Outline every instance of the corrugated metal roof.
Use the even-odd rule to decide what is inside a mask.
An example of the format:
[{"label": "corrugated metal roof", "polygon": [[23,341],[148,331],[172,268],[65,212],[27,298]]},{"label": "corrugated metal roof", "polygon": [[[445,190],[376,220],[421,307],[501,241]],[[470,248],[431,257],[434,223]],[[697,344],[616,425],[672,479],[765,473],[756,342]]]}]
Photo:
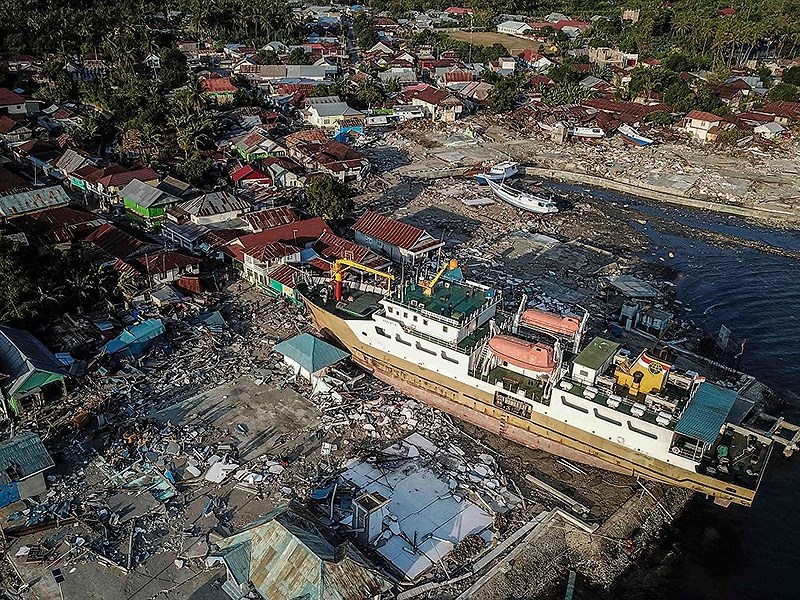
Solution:
[{"label": "corrugated metal roof", "polygon": [[425,233],[422,229],[414,226],[382,215],[372,211],[368,211],[361,216],[353,227],[354,230],[376,239],[407,250],[411,250]]},{"label": "corrugated metal roof", "polygon": [[190,215],[201,217],[218,215],[233,212],[244,211],[250,207],[249,202],[224,191],[217,191],[215,192],[207,193],[188,201],[182,203],[177,207]]},{"label": "corrugated metal roof", "polygon": [[133,236],[111,224],[103,224],[85,238],[86,242],[94,244],[110,255],[123,260],[146,252],[159,249],[155,244],[143,241]]},{"label": "corrugated metal roof", "polygon": [[291,208],[287,206],[281,206],[247,214],[243,216],[253,230],[256,232],[269,229],[297,221],[298,219],[296,212]]},{"label": "corrugated metal roof", "polygon": [[63,366],[47,348],[36,338],[30,332],[6,326],[0,324],[0,372],[10,376],[4,386],[11,395],[15,390],[29,375],[35,371],[64,375]]},{"label": "corrugated metal roof", "polygon": [[711,444],[716,440],[722,426],[726,421],[728,415],[735,403],[738,395],[735,391],[721,388],[708,382],[702,382],[675,427],[675,431],[692,438]]},{"label": "corrugated metal roof", "polygon": [[[259,523],[244,531],[219,542],[220,550],[214,555],[223,559],[234,578],[251,582],[263,598],[274,599],[335,600],[372,600],[390,587],[384,578],[364,566],[356,551],[350,545],[340,560],[334,560],[335,549],[311,523],[285,509],[274,511]],[[249,549],[249,556],[244,555]]]},{"label": "corrugated metal roof", "polygon": [[293,360],[310,373],[315,373],[348,357],[348,353],[308,333],[304,333],[277,344],[274,348],[275,351]]},{"label": "corrugated metal roof", "polygon": [[[0,443],[0,484],[6,484],[23,479],[53,466],[54,463],[38,435],[32,432],[22,432],[10,440]],[[18,473],[13,479],[8,476],[7,470],[12,463],[16,466]]]},{"label": "corrugated metal roof", "polygon": [[70,197],[61,186],[51,186],[51,187],[32,189],[6,195],[0,196],[0,216],[7,217],[11,217],[56,206],[67,204],[71,201]]}]

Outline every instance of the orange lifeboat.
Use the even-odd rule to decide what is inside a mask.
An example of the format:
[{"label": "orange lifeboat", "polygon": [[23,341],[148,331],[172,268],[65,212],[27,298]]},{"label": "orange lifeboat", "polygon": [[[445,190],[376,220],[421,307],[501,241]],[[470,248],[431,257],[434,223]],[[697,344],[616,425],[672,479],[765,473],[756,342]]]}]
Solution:
[{"label": "orange lifeboat", "polygon": [[521,321],[525,324],[534,328],[544,330],[559,335],[573,337],[577,334],[580,328],[580,320],[574,317],[564,316],[537,309],[529,309],[522,312]]},{"label": "orange lifeboat", "polygon": [[553,371],[555,367],[553,355],[553,348],[545,344],[539,343],[533,343],[508,335],[497,335],[489,340],[489,346],[492,352],[500,359],[510,364],[526,370],[549,373]]}]

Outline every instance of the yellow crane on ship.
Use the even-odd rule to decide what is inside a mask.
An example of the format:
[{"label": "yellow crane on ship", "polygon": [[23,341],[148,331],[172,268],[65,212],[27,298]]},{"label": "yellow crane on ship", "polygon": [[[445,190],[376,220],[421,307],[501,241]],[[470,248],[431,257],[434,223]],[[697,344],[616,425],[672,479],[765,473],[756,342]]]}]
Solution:
[{"label": "yellow crane on ship", "polygon": [[334,278],[334,297],[337,302],[342,300],[342,283],[344,278],[344,274],[350,269],[354,269],[386,279],[387,289],[388,293],[391,289],[391,285],[396,277],[390,273],[376,269],[349,259],[337,259],[334,262],[331,270]]},{"label": "yellow crane on ship", "polygon": [[424,296],[432,296],[435,286],[444,274],[445,272],[457,269],[459,265],[457,259],[451,259],[447,261],[430,281],[421,281],[420,285],[423,289]]}]

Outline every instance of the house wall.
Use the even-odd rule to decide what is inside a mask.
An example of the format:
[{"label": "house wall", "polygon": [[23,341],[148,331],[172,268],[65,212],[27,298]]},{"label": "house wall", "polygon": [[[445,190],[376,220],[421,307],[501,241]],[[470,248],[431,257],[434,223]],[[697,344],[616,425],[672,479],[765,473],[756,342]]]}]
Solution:
[{"label": "house wall", "polygon": [[18,482],[18,487],[20,498],[29,498],[38,496],[46,492],[46,483],[44,473],[40,472]]},{"label": "house wall", "polygon": [[25,103],[20,104],[12,104],[4,105],[0,106],[0,114],[7,114],[11,115],[20,114],[27,114],[27,111]]},{"label": "house wall", "polygon": [[200,225],[205,225],[224,222],[234,219],[244,212],[241,210],[235,210],[215,215],[205,216],[191,216],[190,219],[193,223]]},{"label": "house wall", "polygon": [[709,130],[717,123],[696,119],[687,119],[684,128],[685,131],[694,137],[703,141],[707,141],[709,138]]}]

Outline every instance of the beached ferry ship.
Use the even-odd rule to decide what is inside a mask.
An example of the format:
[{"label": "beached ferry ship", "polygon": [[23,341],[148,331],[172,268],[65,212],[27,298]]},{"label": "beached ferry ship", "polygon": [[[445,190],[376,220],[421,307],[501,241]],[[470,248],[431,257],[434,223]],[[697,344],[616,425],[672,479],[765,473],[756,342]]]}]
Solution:
[{"label": "beached ferry ship", "polygon": [[394,276],[369,269],[364,270],[385,279],[386,287],[345,280],[344,273],[359,266],[346,261],[335,269],[335,282],[309,281],[300,287],[316,328],[345,347],[357,363],[403,392],[456,417],[521,444],[592,465],[688,488],[715,498],[716,503],[751,505],[776,441],[784,445],[787,456],[798,447],[798,428],[779,420],[767,431],[749,426],[758,408],[735,391],[712,384],[695,372],[680,372],[664,359],[644,352],[633,356],[616,342],[598,337],[583,345],[586,317],[563,316],[525,307],[525,298],[514,314],[500,312],[500,292],[466,279],[456,263],[447,264],[430,281],[406,281],[392,287]]}]

